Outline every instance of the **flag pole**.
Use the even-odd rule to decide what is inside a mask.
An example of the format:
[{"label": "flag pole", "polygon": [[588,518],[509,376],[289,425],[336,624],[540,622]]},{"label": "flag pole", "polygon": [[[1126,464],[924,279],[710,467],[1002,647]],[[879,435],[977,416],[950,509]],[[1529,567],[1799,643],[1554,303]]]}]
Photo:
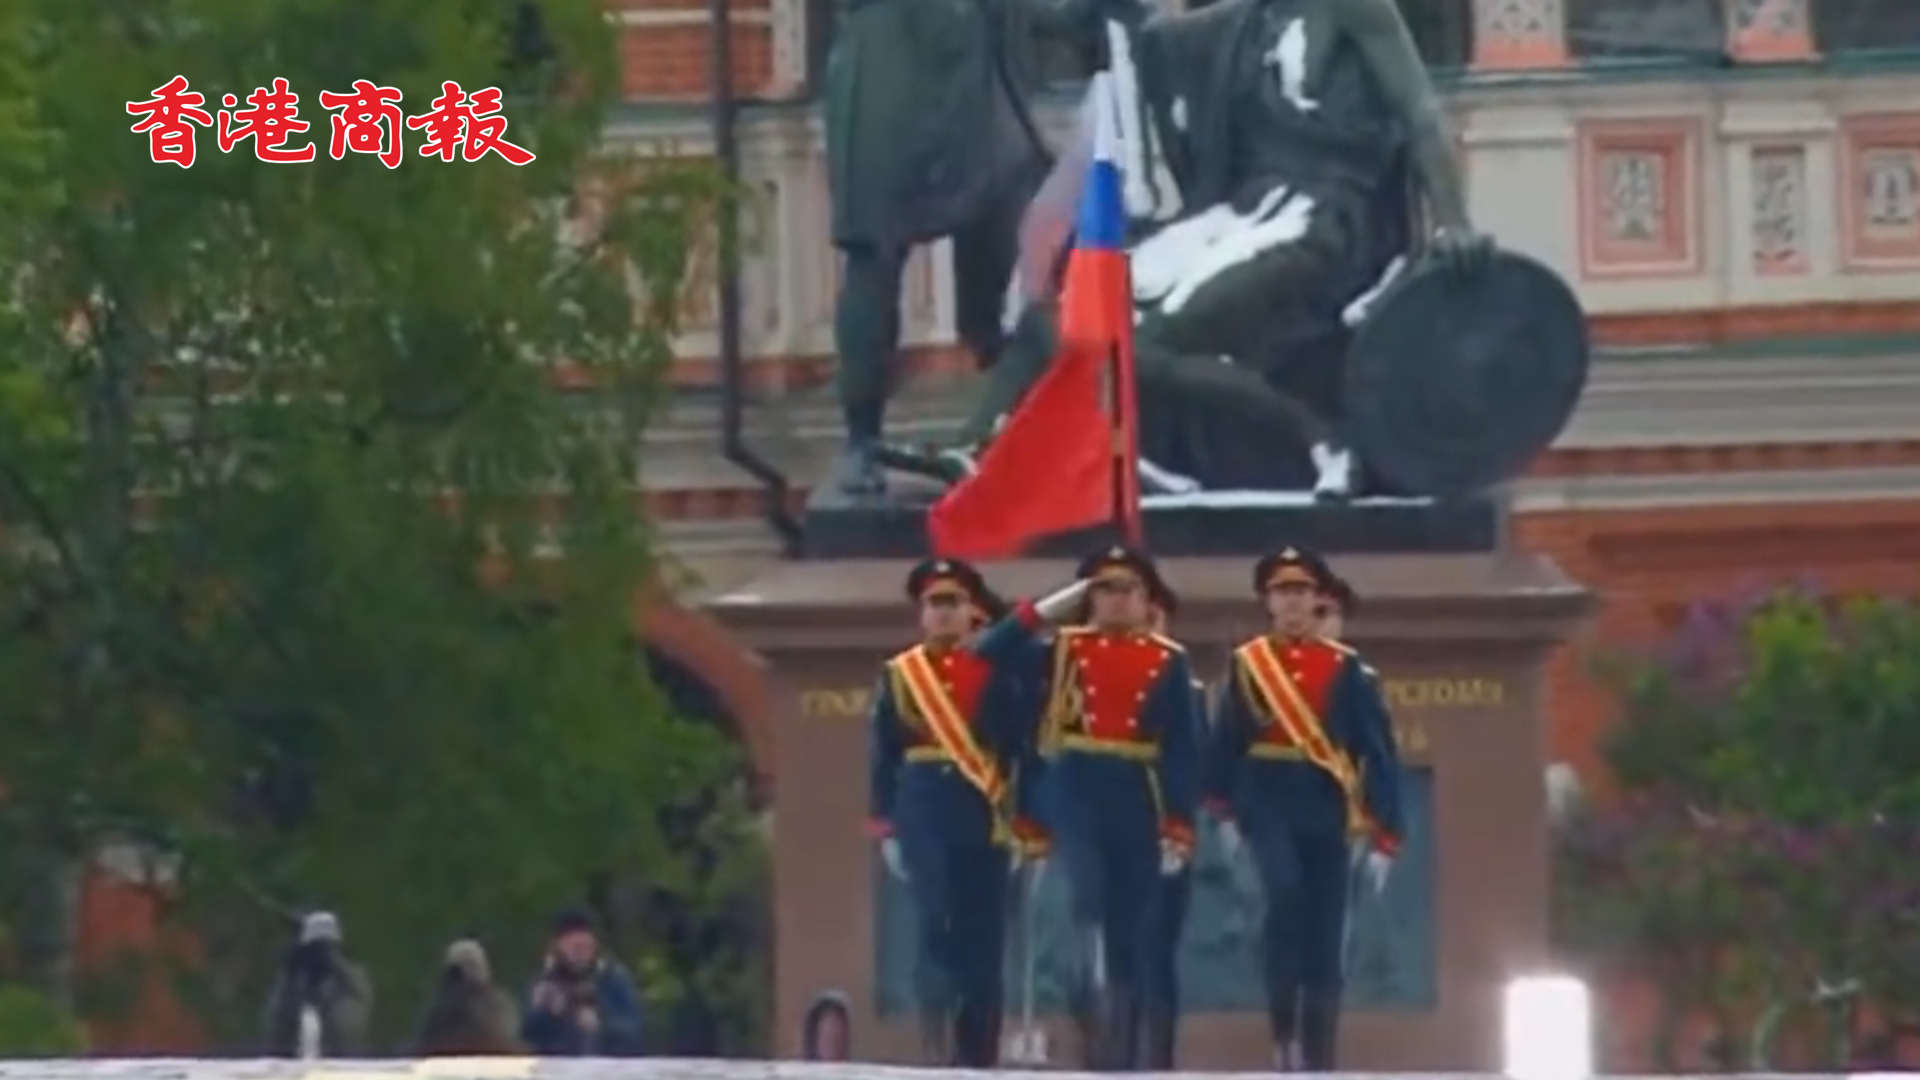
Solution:
[{"label": "flag pole", "polygon": [[[1104,303],[1119,309],[1107,311],[1107,326],[1116,329],[1108,347],[1108,377],[1113,489],[1113,526],[1127,544],[1143,548],[1145,540],[1140,503],[1138,464],[1137,397],[1135,378],[1130,254],[1122,243],[1116,286],[1104,292]],[[1109,18],[1101,42],[1102,66],[1109,74],[1106,102],[1096,102],[1096,110],[1105,110],[1116,138],[1126,129],[1121,117],[1123,99],[1112,79],[1130,75],[1116,72],[1111,39],[1128,33],[1125,25]]]},{"label": "flag pole", "polygon": [[[1139,494],[1137,441],[1137,407],[1131,349],[1125,340],[1112,343],[1109,349],[1108,383],[1110,390],[1111,441],[1114,526],[1125,542],[1136,547],[1143,547],[1145,541]],[[1125,326],[1131,324],[1131,314],[1129,310]],[[1131,299],[1130,287],[1123,295]]]}]

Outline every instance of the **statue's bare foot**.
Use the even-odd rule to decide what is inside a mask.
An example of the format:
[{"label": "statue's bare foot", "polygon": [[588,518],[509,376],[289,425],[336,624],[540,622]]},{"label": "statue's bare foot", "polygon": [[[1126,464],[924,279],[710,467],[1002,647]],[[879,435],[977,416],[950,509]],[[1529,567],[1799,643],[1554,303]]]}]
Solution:
[{"label": "statue's bare foot", "polygon": [[834,471],[831,482],[837,490],[846,495],[860,497],[871,497],[884,495],[886,491],[886,478],[884,469],[875,452],[875,448],[869,445],[853,445],[844,450]]}]

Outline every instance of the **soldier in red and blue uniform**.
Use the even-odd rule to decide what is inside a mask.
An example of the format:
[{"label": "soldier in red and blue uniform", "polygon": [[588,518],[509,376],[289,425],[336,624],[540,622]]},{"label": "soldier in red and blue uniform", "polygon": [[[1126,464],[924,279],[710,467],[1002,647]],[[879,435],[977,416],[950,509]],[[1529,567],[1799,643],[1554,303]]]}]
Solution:
[{"label": "soldier in red and blue uniform", "polygon": [[[1181,645],[1150,630],[1150,599],[1167,591],[1152,559],[1142,552],[1114,546],[1082,561],[1075,584],[1035,603],[1023,603],[982,635],[975,647],[1000,673],[1045,685],[1046,701],[1036,741],[1047,767],[1038,791],[1051,837],[1051,859],[1066,875],[1080,971],[1080,1012],[1090,1023],[1089,1065],[1096,1068],[1131,1068],[1139,1061],[1140,1023],[1147,995],[1153,993],[1154,903],[1162,877],[1180,873],[1191,858],[1199,769],[1192,673]],[[1043,631],[1047,621],[1070,622],[1048,638]]]},{"label": "soldier in red and blue uniform", "polygon": [[1357,613],[1360,602],[1357,592],[1350,582],[1335,575],[1330,580],[1317,608],[1320,636],[1336,641],[1344,641],[1346,623]]},{"label": "soldier in red and blue uniform", "polygon": [[995,673],[968,644],[1004,608],[975,568],[960,560],[930,560],[917,565],[907,577],[906,594],[917,605],[923,641],[887,660],[872,699],[869,826],[889,872],[906,881],[916,904],[918,948],[915,982],[927,1065],[991,1068],[998,1059],[1010,846],[1018,833],[1033,837],[1039,831],[1018,820],[1012,800],[1022,743],[1034,724],[1035,697]]},{"label": "soldier in red and blue uniform", "polygon": [[1318,555],[1292,546],[1258,561],[1252,582],[1270,617],[1271,631],[1234,649],[1226,681],[1220,689],[1204,779],[1206,806],[1220,817],[1228,849],[1249,846],[1267,897],[1262,963],[1269,996],[1269,1019],[1280,1069],[1333,1070],[1342,991],[1345,932],[1353,861],[1349,842],[1360,838],[1368,847],[1361,860],[1374,889],[1382,887],[1401,834],[1400,766],[1378,681],[1352,648],[1320,635],[1320,608],[1337,579]]},{"label": "soldier in red and blue uniform", "polygon": [[[1150,955],[1142,1013],[1143,1067],[1152,1071],[1173,1071],[1176,1067],[1178,1026],[1181,1012],[1178,956],[1191,895],[1193,869],[1190,861],[1171,875],[1162,877],[1155,899],[1146,946]],[[1178,595],[1164,585],[1152,601],[1152,632],[1168,637],[1170,625],[1178,609]],[[1195,743],[1204,762],[1208,730],[1206,686],[1196,677],[1192,682]]]}]

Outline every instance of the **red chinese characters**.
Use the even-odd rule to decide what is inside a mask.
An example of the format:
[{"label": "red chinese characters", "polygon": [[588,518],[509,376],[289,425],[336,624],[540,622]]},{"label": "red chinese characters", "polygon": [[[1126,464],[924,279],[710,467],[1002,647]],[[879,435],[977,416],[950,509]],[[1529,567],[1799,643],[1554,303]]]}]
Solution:
[{"label": "red chinese characters", "polygon": [[438,156],[443,162],[453,162],[457,154],[465,162],[477,162],[492,151],[513,164],[523,166],[535,160],[535,154],[503,139],[509,121],[503,116],[502,95],[498,88],[487,88],[468,96],[457,82],[447,81],[442,84],[443,95],[431,101],[429,112],[406,119],[407,128],[425,131],[426,139],[420,149],[421,156]]},{"label": "red chinese characters", "polygon": [[150,144],[150,158],[155,163],[172,163],[189,169],[195,161],[196,151],[194,125],[212,127],[215,119],[204,109],[207,100],[203,94],[190,90],[186,76],[176,76],[153,91],[153,97],[145,101],[129,101],[126,106],[128,114],[141,118],[130,128],[134,134],[147,134]]},{"label": "red chinese characters", "polygon": [[287,147],[287,143],[293,136],[308,131],[312,124],[298,118],[298,96],[285,78],[275,78],[270,87],[258,87],[248,94],[245,108],[235,108],[239,103],[234,94],[224,95],[216,133],[221,152],[228,153],[243,140],[252,140],[257,160],[269,163],[310,163],[316,159],[317,147],[311,143],[298,147]]},{"label": "red chinese characters", "polygon": [[334,161],[343,160],[348,152],[375,155],[389,169],[397,168],[404,157],[404,130],[409,125],[400,106],[404,96],[398,88],[378,86],[365,78],[353,81],[351,93],[323,91],[317,96],[321,107],[332,112],[329,152]]}]

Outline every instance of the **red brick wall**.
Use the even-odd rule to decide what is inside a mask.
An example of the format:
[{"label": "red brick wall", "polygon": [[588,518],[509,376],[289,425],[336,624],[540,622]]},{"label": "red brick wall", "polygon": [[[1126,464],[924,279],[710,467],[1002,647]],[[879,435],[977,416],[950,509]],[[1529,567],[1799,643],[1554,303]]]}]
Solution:
[{"label": "red brick wall", "polygon": [[1582,638],[1568,646],[1552,661],[1548,687],[1554,757],[1575,764],[1587,776],[1597,776],[1596,740],[1612,716],[1606,694],[1591,676],[1593,659],[1604,651],[1657,638],[1664,615],[1695,601],[1725,598],[1753,588],[1804,579],[1837,591],[1907,596],[1920,595],[1920,499],[1901,500],[1534,513],[1517,517],[1518,544],[1547,555],[1599,597],[1601,611]]},{"label": "red brick wall", "polygon": [[[703,0],[628,0],[610,5],[616,12],[630,12],[642,22],[620,28],[624,95],[630,100],[705,100],[709,94],[710,28]],[[734,22],[731,33],[733,90],[748,97],[766,95],[772,88],[772,57],[769,0],[733,0],[730,5]]]}]

